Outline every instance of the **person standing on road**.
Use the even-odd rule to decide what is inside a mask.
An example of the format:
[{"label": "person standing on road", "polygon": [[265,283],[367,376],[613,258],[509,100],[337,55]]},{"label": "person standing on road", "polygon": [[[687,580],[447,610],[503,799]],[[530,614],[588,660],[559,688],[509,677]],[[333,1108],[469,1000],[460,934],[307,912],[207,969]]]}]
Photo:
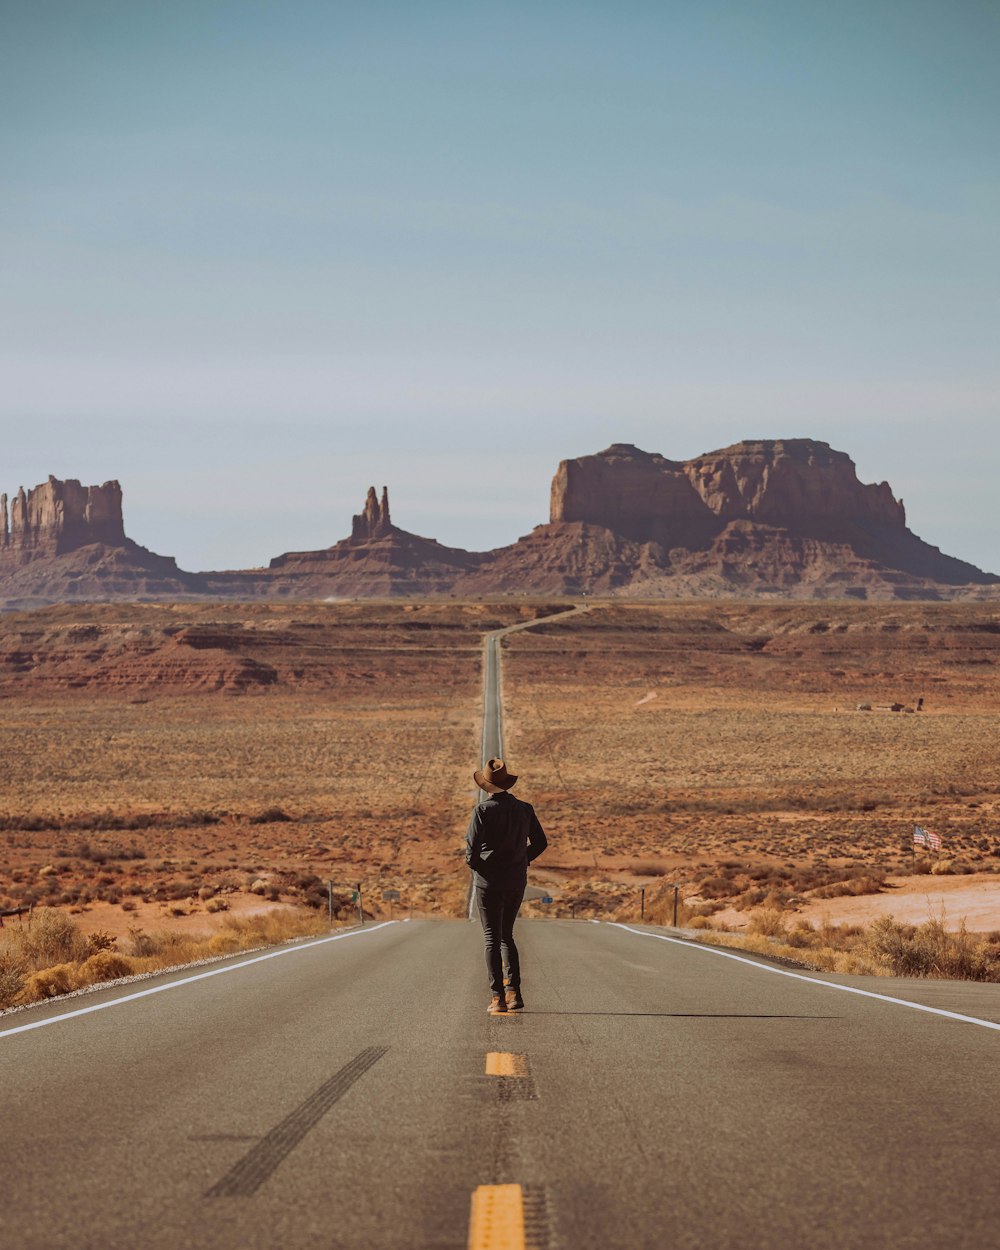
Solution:
[{"label": "person standing on road", "polygon": [[[483,769],[474,771],[475,783],[489,796],[473,809],[466,838],[466,861],[472,873],[475,898],[485,938],[485,954],[492,998],[487,1010],[490,1015],[520,1010],[524,1007],[521,991],[519,955],[513,938],[513,928],[526,887],[528,865],[546,849],[547,839],[532,806],[508,794],[518,778],[508,772],[503,759],[491,758]],[[509,983],[505,993],[503,964],[509,969]]]}]

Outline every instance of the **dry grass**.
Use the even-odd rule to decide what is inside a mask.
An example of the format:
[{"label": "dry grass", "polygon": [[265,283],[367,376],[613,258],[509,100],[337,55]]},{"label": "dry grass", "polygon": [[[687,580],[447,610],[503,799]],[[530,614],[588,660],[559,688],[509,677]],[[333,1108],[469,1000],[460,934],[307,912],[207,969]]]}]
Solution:
[{"label": "dry grass", "polygon": [[[69,908],[83,917],[96,904],[159,906],[165,925],[171,914],[209,917],[241,890],[324,910],[327,881],[333,879],[340,918],[350,916],[350,890],[360,881],[369,914],[385,915],[384,890],[398,889],[415,912],[461,913],[459,842],[475,792],[470,775],[477,753],[482,631],[536,612],[538,606],[350,605],[188,607],[87,606],[0,617],[0,774],[0,907],[42,905]],[[227,673],[235,655],[269,662],[281,677],[262,691],[218,689],[210,673]],[[209,908],[205,885],[220,899]]]},{"label": "dry grass", "polygon": [[246,918],[225,917],[220,929],[209,938],[191,938],[175,933],[147,933],[133,928],[121,951],[117,939],[102,933],[87,935],[62,911],[43,907],[34,913],[30,925],[8,924],[0,935],[0,1009],[32,1003],[82,988],[133,975],[148,973],[205,959],[329,932],[329,924],[314,914],[304,911],[269,912]]},{"label": "dry grass", "polygon": [[[1000,871],[1000,743],[993,730],[999,698],[1000,616],[983,605],[703,604],[599,605],[586,615],[514,635],[504,644],[509,754],[522,771],[524,796],[534,800],[559,850],[560,869],[550,876],[562,899],[586,899],[600,880],[616,887],[623,908],[658,871],[678,884],[695,917],[732,907],[744,912],[763,906],[794,910],[813,899],[880,892],[887,875]],[[914,823],[931,826],[944,838],[945,856],[913,863],[909,839]],[[922,714],[857,712],[857,702],[914,704],[921,695],[926,701]]]},{"label": "dry grass", "polygon": [[866,926],[814,926],[801,920],[790,926],[788,915],[772,908],[753,912],[747,932],[738,934],[707,928],[699,937],[701,941],[788,960],[816,970],[849,974],[894,977],[950,978],[1000,983],[1000,930],[986,935],[968,933],[962,924],[957,931],[947,931],[940,920],[932,919],[918,926],[898,922],[891,916],[882,916]]},{"label": "dry grass", "polygon": [[[335,881],[338,919],[351,919],[350,888],[362,882],[368,915],[387,915],[383,890],[399,890],[415,914],[462,914],[466,885],[461,840],[475,791],[469,774],[478,754],[482,632],[543,611],[538,604],[358,603],[327,605],[82,605],[0,617],[0,906],[49,907],[72,913],[84,931],[99,923],[122,933],[116,958],[136,959],[123,927],[139,915],[146,931],[219,926],[251,897],[325,912],[327,880]],[[728,909],[754,919],[749,941],[823,950],[795,928],[796,911],[815,900],[882,892],[887,876],[1000,871],[1000,742],[994,734],[1000,658],[1000,615],[987,604],[595,604],[589,613],[513,635],[504,643],[505,730],[521,796],[536,803],[552,845],[534,873],[556,902],[526,905],[526,914],[638,917],[638,890],[646,888],[646,918],[670,923],[674,882],[681,887],[680,923],[709,930]],[[945,854],[913,862],[909,841],[912,823],[928,824],[944,837]],[[914,702],[922,694],[927,710],[918,715],[855,712],[858,702]],[[0,972],[0,988],[25,974],[15,956]],[[831,959],[861,959],[860,950],[830,942]],[[78,951],[47,966],[86,963]],[[275,676],[254,685],[262,666]]]}]

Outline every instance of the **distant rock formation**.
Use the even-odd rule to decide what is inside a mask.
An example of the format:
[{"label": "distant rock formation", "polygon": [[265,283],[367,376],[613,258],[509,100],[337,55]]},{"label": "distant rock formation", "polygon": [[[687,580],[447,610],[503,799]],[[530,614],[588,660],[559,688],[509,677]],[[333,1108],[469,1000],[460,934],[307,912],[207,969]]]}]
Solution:
[{"label": "distant rock formation", "polygon": [[950,556],[918,538],[906,526],[905,510],[886,483],[863,485],[849,456],[818,440],[750,440],[685,461],[674,461],[627,444],[615,444],[603,452],[561,462],[552,484],[549,522],[509,546],[480,554],[449,547],[399,528],[391,520],[387,488],[369,488],[362,512],[353,517],[350,536],[324,549],[283,553],[258,570],[189,574],[125,537],[118,482],[92,488],[53,479],[10,500],[0,496],[0,602],[9,607],[70,599],[145,598],[308,599],[354,597],[525,594],[601,594],[633,597],[940,598],[1000,598],[1000,578]]},{"label": "distant rock formation", "polygon": [[742,520],[785,527],[805,534],[850,522],[905,529],[905,512],[887,484],[865,485],[858,481],[854,464],[847,455],[813,439],[747,441],[682,463],[623,444],[615,444],[602,453],[561,462],[551,488],[550,523],[581,522],[599,525],[632,540],[678,546],[716,532],[727,522]]},{"label": "distant rock formation", "polygon": [[114,480],[99,486],[82,486],[78,480],[60,480],[50,475],[47,481],[25,492],[22,486],[9,501],[6,494],[0,495],[0,598],[11,605],[78,599],[185,597],[205,591],[199,576],[181,572],[172,558],[156,555],[127,538],[124,531],[121,486]]},{"label": "distant rock formation", "polygon": [[[657,594],[670,593],[668,581],[681,593],[698,593],[699,584],[712,593],[753,593],[917,595],[924,590],[936,595],[938,586],[993,585],[1000,579],[923,542],[906,527],[904,504],[894,498],[889,484],[863,485],[849,456],[816,439],[750,440],[685,461],[673,461],[626,444],[615,444],[602,453],[562,462],[553,481],[549,527],[539,527],[532,538],[532,551],[549,540],[548,564],[558,549],[580,549],[582,537],[566,533],[566,525],[584,526],[602,533],[605,552],[577,574],[582,580],[607,589],[626,586]],[[592,550],[596,539],[592,532],[585,542]]]},{"label": "distant rock formation", "polygon": [[82,486],[78,480],[61,481],[50,475],[47,481],[27,492],[21,487],[8,505],[8,495],[0,494],[0,567],[14,567],[36,559],[61,555],[91,543],[103,543],[109,546],[124,546],[126,542],[122,513],[122,493],[118,481],[109,481],[100,486]]},{"label": "distant rock formation", "polygon": [[368,541],[385,537],[391,533],[393,529],[390,516],[387,487],[383,486],[381,502],[377,499],[375,487],[371,486],[368,491],[365,506],[361,514],[353,516],[351,540]]},{"label": "distant rock formation", "polygon": [[441,595],[451,593],[458,581],[481,563],[481,555],[448,547],[392,525],[386,486],[379,501],[373,485],[368,491],[363,511],[353,517],[351,536],[322,550],[286,553],[271,560],[264,577],[255,582],[251,591],[256,595],[295,598]]}]

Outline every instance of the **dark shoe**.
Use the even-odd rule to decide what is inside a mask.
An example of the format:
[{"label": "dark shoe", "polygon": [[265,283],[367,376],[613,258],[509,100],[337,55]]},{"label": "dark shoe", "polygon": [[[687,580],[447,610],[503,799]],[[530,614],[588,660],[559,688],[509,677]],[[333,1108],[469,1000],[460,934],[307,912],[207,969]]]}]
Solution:
[{"label": "dark shoe", "polygon": [[498,995],[494,995],[487,1009],[487,1014],[506,1014],[508,1009],[505,1000]]},{"label": "dark shoe", "polygon": [[524,1004],[520,992],[512,989],[506,989],[506,1007],[508,1011],[516,1011],[523,1010]]}]

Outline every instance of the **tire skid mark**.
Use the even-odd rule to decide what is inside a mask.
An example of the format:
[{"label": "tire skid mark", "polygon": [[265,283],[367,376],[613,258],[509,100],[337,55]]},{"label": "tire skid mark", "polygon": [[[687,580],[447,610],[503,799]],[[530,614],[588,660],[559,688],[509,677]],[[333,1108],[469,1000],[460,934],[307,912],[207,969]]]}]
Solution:
[{"label": "tire skid mark", "polygon": [[205,1193],[207,1198],[252,1196],[327,1112],[345,1095],[355,1082],[387,1053],[388,1047],[367,1047],[317,1089],[267,1134],[214,1185]]}]

